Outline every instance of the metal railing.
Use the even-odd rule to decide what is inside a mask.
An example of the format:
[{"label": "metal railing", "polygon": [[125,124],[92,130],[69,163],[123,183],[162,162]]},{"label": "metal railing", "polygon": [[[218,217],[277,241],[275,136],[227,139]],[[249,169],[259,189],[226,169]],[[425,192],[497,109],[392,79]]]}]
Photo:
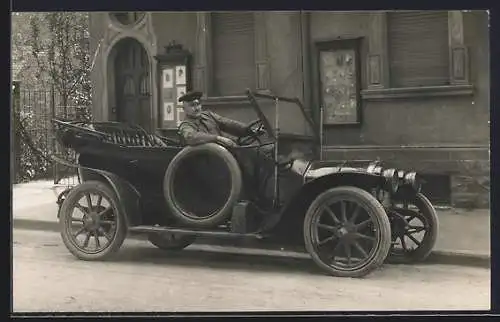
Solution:
[{"label": "metal railing", "polygon": [[78,182],[76,170],[57,163],[53,162],[51,155],[70,161],[74,161],[76,157],[74,151],[63,148],[55,138],[51,119],[58,118],[73,120],[85,120],[89,118],[89,106],[74,105],[69,99],[65,105],[61,96],[53,90],[33,90],[21,88],[19,83],[14,82],[12,106],[12,132],[13,138],[12,143],[14,183],[45,179],[53,179],[55,185],[73,185]]}]

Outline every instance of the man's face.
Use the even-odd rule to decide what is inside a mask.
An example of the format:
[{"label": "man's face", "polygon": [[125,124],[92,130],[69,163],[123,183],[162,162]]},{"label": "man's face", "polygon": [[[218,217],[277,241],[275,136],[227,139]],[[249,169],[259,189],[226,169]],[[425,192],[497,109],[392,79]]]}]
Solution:
[{"label": "man's face", "polygon": [[201,105],[198,99],[190,102],[183,102],[183,108],[186,115],[190,116],[194,116],[198,115],[201,111]]}]

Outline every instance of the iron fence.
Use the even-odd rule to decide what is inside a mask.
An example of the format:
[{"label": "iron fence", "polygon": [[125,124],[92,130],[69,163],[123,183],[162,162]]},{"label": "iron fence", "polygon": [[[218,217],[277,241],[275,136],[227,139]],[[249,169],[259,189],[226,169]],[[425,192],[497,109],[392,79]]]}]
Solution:
[{"label": "iron fence", "polygon": [[73,151],[62,147],[55,138],[53,128],[52,119],[57,118],[69,120],[90,120],[90,106],[75,105],[70,99],[64,104],[61,96],[54,89],[45,91],[20,88],[20,84],[14,82],[12,123],[14,163],[14,182],[23,182],[44,179],[54,179],[54,184],[63,185],[73,185],[78,182],[76,169],[56,163],[49,157],[53,155],[74,163],[76,156]]}]

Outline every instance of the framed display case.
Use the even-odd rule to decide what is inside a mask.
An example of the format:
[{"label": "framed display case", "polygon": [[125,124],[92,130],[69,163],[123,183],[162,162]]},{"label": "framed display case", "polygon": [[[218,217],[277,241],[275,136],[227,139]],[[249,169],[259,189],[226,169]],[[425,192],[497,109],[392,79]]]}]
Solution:
[{"label": "framed display case", "polygon": [[360,52],[360,46],[359,39],[343,39],[316,43],[316,54],[319,85],[319,95],[320,103],[324,110],[323,125],[359,125],[361,121],[361,99],[360,95],[361,83]]},{"label": "framed display case", "polygon": [[165,47],[165,53],[155,56],[158,63],[158,72],[159,78],[158,83],[159,87],[158,126],[160,130],[167,131],[177,129],[177,127],[183,119],[183,110],[178,98],[191,89],[191,76],[190,72],[191,68],[191,55],[189,51],[183,49],[182,45],[173,42]]}]

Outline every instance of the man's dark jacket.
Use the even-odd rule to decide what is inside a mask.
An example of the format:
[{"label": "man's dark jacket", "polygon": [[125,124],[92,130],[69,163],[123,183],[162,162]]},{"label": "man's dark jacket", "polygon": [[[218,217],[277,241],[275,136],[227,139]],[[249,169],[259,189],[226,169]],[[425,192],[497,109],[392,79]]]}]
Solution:
[{"label": "man's dark jacket", "polygon": [[186,116],[185,120],[179,125],[179,133],[187,145],[195,145],[212,142],[216,141],[217,136],[221,136],[225,133],[238,137],[249,134],[247,124],[223,117],[210,111],[204,111],[194,117],[192,116]]}]

